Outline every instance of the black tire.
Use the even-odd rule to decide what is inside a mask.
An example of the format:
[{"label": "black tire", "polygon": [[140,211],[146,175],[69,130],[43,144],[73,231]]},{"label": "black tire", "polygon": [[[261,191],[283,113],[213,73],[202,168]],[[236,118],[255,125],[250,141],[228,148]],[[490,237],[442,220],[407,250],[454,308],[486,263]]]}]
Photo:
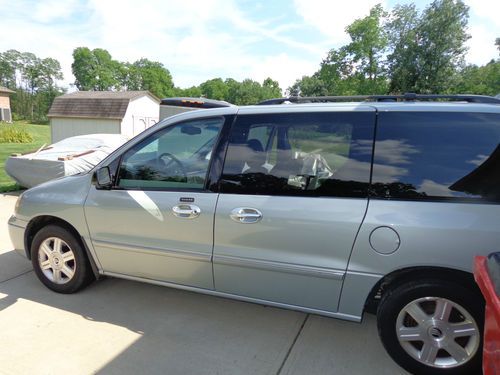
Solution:
[{"label": "black tire", "polygon": [[[81,244],[70,231],[60,226],[54,225],[48,225],[37,232],[33,240],[31,247],[31,259],[33,267],[37,276],[44,285],[55,292],[67,294],[74,293],[88,285],[94,278],[89,261]],[[54,249],[59,246],[60,251],[57,255],[52,251],[51,259],[49,259],[48,250]],[[46,265],[47,269],[42,270],[42,260]],[[61,245],[56,247],[56,239],[62,240],[57,242]]]},{"label": "black tire", "polygon": [[[377,312],[377,322],[379,335],[385,348],[394,361],[406,370],[414,374],[438,375],[453,374],[481,374],[484,315],[484,301],[478,292],[461,284],[439,279],[424,279],[420,281],[410,281],[386,291],[381,299]],[[400,343],[397,332],[398,326],[402,329],[416,329],[425,341],[421,341],[408,333],[412,338],[407,341],[403,340],[404,344]],[[459,323],[469,324],[478,330],[472,328],[468,331],[470,335],[456,339],[449,329],[456,329],[454,325]],[[447,306],[450,311],[448,319],[430,319],[437,309],[438,303],[442,306]],[[455,356],[445,350],[456,348],[455,344],[462,346],[463,352],[455,350]],[[423,360],[424,352],[424,345],[429,355],[427,363]],[[462,354],[467,353],[461,361],[456,359],[457,353]],[[413,315],[424,317],[418,324]],[[419,315],[422,310],[427,315]],[[425,320],[428,315],[430,320]],[[408,313],[411,308],[412,314]]]}]

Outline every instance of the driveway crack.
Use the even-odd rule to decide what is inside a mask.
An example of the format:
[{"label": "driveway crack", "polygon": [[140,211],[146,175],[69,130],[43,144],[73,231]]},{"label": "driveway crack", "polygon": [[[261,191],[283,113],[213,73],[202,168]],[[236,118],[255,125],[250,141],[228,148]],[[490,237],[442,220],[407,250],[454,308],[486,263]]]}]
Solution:
[{"label": "driveway crack", "polygon": [[0,284],[3,283],[4,283],[17,278],[27,274],[31,272],[33,272],[33,270],[31,269],[22,273],[6,279],[4,280],[0,280]]},{"label": "driveway crack", "polygon": [[280,375],[283,369],[285,364],[290,356],[291,352],[295,345],[299,337],[302,332],[305,325],[310,315],[311,314],[306,314],[306,315],[296,335],[283,360],[276,374],[276,375]]}]

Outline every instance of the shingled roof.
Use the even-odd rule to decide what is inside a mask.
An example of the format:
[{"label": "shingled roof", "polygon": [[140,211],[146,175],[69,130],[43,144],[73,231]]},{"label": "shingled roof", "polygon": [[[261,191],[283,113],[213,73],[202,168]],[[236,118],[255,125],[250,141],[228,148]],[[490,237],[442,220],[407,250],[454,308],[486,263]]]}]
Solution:
[{"label": "shingled roof", "polygon": [[0,86],[0,92],[7,93],[15,93],[15,91],[14,91],[2,86]]},{"label": "shingled roof", "polygon": [[48,113],[48,117],[65,117],[90,118],[123,119],[127,110],[130,101],[145,96],[149,96],[158,103],[161,101],[148,91],[123,91],[119,92],[103,91],[78,91],[60,96],[55,99]]}]

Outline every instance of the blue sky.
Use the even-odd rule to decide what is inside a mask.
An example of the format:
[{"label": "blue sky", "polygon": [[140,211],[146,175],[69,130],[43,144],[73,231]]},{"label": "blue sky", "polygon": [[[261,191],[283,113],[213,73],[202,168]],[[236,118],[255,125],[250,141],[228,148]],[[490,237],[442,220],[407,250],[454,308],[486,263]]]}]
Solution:
[{"label": "blue sky", "polygon": [[[188,87],[216,77],[242,79],[251,78],[261,82],[268,76],[279,81],[282,88],[286,89],[298,78],[315,72],[329,49],[338,47],[348,42],[344,28],[355,19],[365,16],[373,5],[380,3],[387,9],[398,3],[409,3],[404,1],[351,0],[347,1],[301,0],[252,1],[248,0],[88,0],[0,0],[1,29],[0,51],[11,49],[33,52],[40,57],[55,57],[61,62],[65,78],[60,84],[66,87],[75,80],[71,73],[72,49],[81,46],[107,49],[116,60],[132,62],[142,57],[161,62],[170,70],[177,87]],[[500,37],[500,0],[465,0],[470,7],[469,32],[472,36],[468,43],[467,62],[483,64],[499,56],[494,44],[495,37]],[[431,1],[414,1],[421,9]]]}]

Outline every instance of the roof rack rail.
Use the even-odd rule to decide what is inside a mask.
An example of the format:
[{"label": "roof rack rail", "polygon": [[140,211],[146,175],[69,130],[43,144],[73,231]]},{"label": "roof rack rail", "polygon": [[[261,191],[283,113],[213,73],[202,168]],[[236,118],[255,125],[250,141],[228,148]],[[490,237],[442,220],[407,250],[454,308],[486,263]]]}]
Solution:
[{"label": "roof rack rail", "polygon": [[184,97],[173,97],[169,98],[165,98],[161,100],[161,105],[178,106],[182,107],[209,108],[217,108],[228,107],[233,106],[233,104],[223,101],[204,98]]},{"label": "roof rack rail", "polygon": [[268,99],[257,104],[260,105],[268,105],[290,103],[294,103],[331,102],[361,101],[372,102],[388,102],[427,101],[431,100],[438,101],[459,101],[471,103],[496,104],[500,104],[500,99],[494,97],[482,95],[447,95],[425,94],[406,93],[402,95],[375,95],[343,96],[326,96],[304,97],[294,96],[282,98]]}]

